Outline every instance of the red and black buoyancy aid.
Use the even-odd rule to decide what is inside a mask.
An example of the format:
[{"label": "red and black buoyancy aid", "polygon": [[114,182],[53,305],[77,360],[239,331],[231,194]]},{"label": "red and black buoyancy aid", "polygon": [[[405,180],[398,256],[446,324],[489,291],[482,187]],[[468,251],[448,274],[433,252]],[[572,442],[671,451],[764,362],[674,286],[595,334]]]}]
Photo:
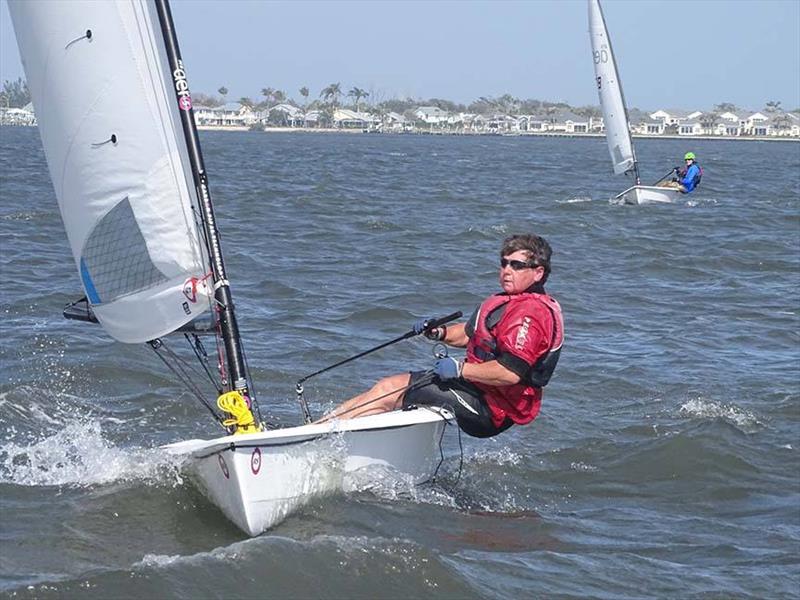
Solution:
[{"label": "red and black buoyancy aid", "polygon": [[[514,295],[500,294],[489,297],[479,306],[466,325],[466,332],[469,337],[467,348],[467,362],[480,363],[495,360],[519,376],[520,382],[510,386],[492,386],[472,382],[483,391],[497,426],[507,417],[517,423],[524,424],[534,419],[538,413],[542,395],[542,389],[549,382],[560,356],[564,333],[563,318],[560,306],[556,300],[546,294],[542,286],[537,286],[530,291]],[[536,336],[532,330],[547,331],[548,338],[543,340],[541,334]]]}]

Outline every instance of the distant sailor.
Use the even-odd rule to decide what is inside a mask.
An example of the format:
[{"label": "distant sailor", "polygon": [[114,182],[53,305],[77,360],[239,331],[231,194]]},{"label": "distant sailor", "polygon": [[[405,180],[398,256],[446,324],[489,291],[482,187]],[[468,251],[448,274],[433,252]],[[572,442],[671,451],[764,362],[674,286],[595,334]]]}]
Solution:
[{"label": "distant sailor", "polygon": [[466,348],[466,360],[445,357],[436,361],[431,371],[396,374],[380,380],[369,390],[345,402],[322,419],[351,418],[424,405],[445,407],[453,412],[461,429],[473,437],[491,437],[516,424],[528,424],[539,414],[543,388],[550,380],[559,358],[564,331],[561,309],[557,301],[545,292],[544,285],[550,273],[551,246],[542,237],[535,235],[515,235],[504,240],[500,253],[499,283],[503,291],[484,300],[466,323],[426,329],[426,319],[414,324],[414,331],[453,347]]},{"label": "distant sailor", "polygon": [[692,152],[687,152],[684,157],[685,163],[685,167],[675,167],[674,172],[676,176],[672,180],[661,185],[663,187],[670,187],[679,189],[683,193],[691,193],[699,185],[704,171],[696,161],[696,155]]}]

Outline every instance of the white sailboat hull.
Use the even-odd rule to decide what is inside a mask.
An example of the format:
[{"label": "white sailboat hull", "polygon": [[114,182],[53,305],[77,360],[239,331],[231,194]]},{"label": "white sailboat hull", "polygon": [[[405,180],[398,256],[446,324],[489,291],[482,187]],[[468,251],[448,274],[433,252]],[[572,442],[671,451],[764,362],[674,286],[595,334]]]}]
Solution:
[{"label": "white sailboat hull", "polygon": [[650,186],[634,186],[627,189],[614,198],[615,200],[627,204],[639,205],[640,204],[663,203],[672,203],[677,201],[683,195],[680,191],[674,188],[669,188]]},{"label": "white sailboat hull", "polygon": [[315,424],[251,434],[227,436],[211,440],[190,440],[163,446],[169,453],[188,455],[188,472],[203,493],[236,525],[251,536],[259,535],[313,499],[342,490],[344,475],[369,466],[382,465],[410,476],[415,484],[425,482],[433,476],[441,460],[440,443],[446,423],[454,418],[450,412],[436,408],[419,408],[321,424]]}]

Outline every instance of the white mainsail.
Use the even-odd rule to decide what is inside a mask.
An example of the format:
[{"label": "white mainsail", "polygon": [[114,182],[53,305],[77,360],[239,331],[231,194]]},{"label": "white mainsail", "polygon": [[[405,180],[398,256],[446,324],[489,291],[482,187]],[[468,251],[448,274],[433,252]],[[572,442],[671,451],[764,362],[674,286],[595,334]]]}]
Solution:
[{"label": "white mainsail", "polygon": [[212,292],[205,282],[210,268],[193,210],[197,200],[169,67],[154,5],[143,0],[93,1],[61,0],[57,2],[9,1],[9,7],[53,185],[71,248],[90,304],[101,325],[115,339],[129,343],[145,342],[173,331],[208,309]]},{"label": "white mainsail", "polygon": [[628,125],[627,111],[611,44],[599,0],[588,0],[590,33],[596,82],[603,114],[607,140],[615,174],[622,174],[634,168],[636,159]]}]

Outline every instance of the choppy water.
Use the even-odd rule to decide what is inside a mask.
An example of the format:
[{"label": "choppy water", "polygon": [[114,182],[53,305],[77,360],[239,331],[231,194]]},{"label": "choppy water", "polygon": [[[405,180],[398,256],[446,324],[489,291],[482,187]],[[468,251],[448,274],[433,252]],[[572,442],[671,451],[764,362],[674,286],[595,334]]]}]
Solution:
[{"label": "choppy water", "polygon": [[[569,336],[538,421],[487,441],[463,438],[465,462],[458,486],[458,440],[450,433],[442,486],[412,489],[391,473],[360,473],[339,496],[317,501],[260,538],[247,539],[186,481],[179,467],[154,450],[160,443],[217,434],[203,410],[173,382],[147,348],[117,345],[96,328],[61,319],[61,307],[81,294],[35,129],[0,130],[0,239],[2,247],[0,428],[0,594],[16,597],[199,597],[444,598],[615,597],[796,598],[800,584],[800,143],[636,141],[647,179],[657,179],[691,148],[707,170],[701,190],[674,206],[629,207],[608,202],[626,183],[610,175],[605,141],[598,139],[483,138],[202,133],[202,140],[247,350],[263,408],[274,421],[298,423],[292,383],[300,376],[404,333],[418,316],[470,310],[496,287],[496,254],[503,236],[531,230],[548,237],[556,252],[549,291],[563,303]],[[315,412],[360,390],[381,374],[431,365],[429,344],[415,339],[314,379],[306,388]]]}]

